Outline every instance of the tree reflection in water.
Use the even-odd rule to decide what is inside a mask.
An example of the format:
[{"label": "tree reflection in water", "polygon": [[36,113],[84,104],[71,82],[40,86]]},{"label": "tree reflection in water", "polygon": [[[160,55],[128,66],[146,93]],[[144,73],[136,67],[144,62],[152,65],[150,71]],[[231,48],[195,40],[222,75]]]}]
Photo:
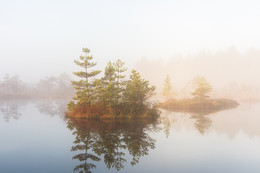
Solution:
[{"label": "tree reflection in water", "polygon": [[[194,119],[195,120],[194,125],[195,128],[203,135],[207,132],[212,125],[212,121],[208,116],[209,114],[214,113],[216,112],[214,111],[203,111],[204,110],[195,112],[192,113],[182,112],[166,112],[160,117],[164,132],[166,135],[167,138],[170,134],[170,129],[173,124],[174,126],[175,119],[172,119],[173,116],[175,113],[178,118],[180,115],[180,113],[183,113],[184,116],[188,115],[190,119]],[[170,121],[170,118],[173,120]]]},{"label": "tree reflection in water", "polygon": [[24,103],[20,101],[18,102],[14,100],[10,100],[12,101],[4,101],[0,106],[0,110],[6,122],[9,122],[12,118],[16,120],[18,120],[21,115],[21,113],[19,111],[20,106]]},{"label": "tree reflection in water", "polygon": [[163,130],[167,138],[171,135],[170,134],[171,123],[169,119],[168,114],[171,113],[167,111],[165,114],[160,117],[161,121],[161,122],[163,125]]},{"label": "tree reflection in water", "polygon": [[195,119],[196,120],[194,124],[195,127],[203,136],[207,131],[212,125],[212,120],[207,117],[208,113],[209,114],[213,112],[201,112],[193,114],[192,113],[191,119]]},{"label": "tree reflection in water", "polygon": [[199,132],[203,135],[204,135],[211,126],[212,124],[212,120],[207,117],[203,115],[194,115],[190,118],[195,119],[196,119],[196,123],[195,121],[194,125]]},{"label": "tree reflection in water", "polygon": [[66,108],[68,101],[66,100],[54,100],[48,99],[44,99],[35,102],[37,109],[38,107],[39,112],[47,115],[54,116],[58,115],[62,118],[64,118],[64,114],[66,110]]},{"label": "tree reflection in water", "polygon": [[113,120],[106,119],[108,120],[74,119],[70,119],[67,123],[67,127],[72,131],[75,136],[74,146],[72,146],[71,151],[77,151],[78,153],[72,158],[77,160],[81,163],[75,167],[73,171],[79,172],[83,172],[87,173],[91,172],[91,168],[96,168],[95,162],[99,161],[102,159],[108,169],[114,168],[118,171],[124,167],[128,160],[126,156],[127,152],[131,157],[130,161],[131,165],[137,164],[142,156],[148,155],[150,149],[154,149],[156,141],[149,136],[149,132],[158,130],[158,124],[157,120],[149,120],[145,119],[133,120],[127,119]]}]

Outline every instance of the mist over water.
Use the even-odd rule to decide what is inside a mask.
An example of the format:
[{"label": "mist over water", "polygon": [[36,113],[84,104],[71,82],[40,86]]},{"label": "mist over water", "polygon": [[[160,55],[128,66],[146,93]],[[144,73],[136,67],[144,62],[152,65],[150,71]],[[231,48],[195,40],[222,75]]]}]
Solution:
[{"label": "mist over water", "polygon": [[[52,173],[91,172],[95,173],[114,172],[134,173],[155,172],[202,173],[206,172],[227,173],[260,173],[260,149],[260,41],[259,36],[260,0],[220,0],[216,1],[204,0],[163,1],[155,0],[94,1],[82,0],[73,1],[49,0],[9,0],[0,2],[0,162],[0,172],[7,173]],[[79,63],[73,63],[81,56],[87,56]],[[195,85],[195,79],[201,79],[200,84]],[[93,55],[93,64],[87,65]],[[152,95],[155,88],[151,85],[156,86],[156,96]],[[128,70],[124,73],[123,63]]]},{"label": "mist over water", "polygon": [[242,101],[259,100],[260,96],[260,82],[259,77],[260,71],[259,67],[260,61],[260,50],[252,49],[242,53],[232,47],[231,48],[215,52],[202,51],[198,54],[182,56],[180,53],[167,60],[163,59],[154,59],[154,60],[143,58],[136,63],[136,69],[148,80],[157,87],[158,95],[162,90],[164,81],[168,73],[171,79],[173,93],[172,96],[176,98],[190,97],[190,93],[193,89],[192,80],[198,76],[204,76],[211,84],[213,88],[212,97],[237,99]]},{"label": "mist over water", "polygon": [[[213,91],[210,96],[214,98],[225,98],[234,99],[238,101],[258,101],[260,98],[260,82],[259,78],[260,70],[259,66],[260,62],[260,49],[252,49],[242,52],[233,47],[215,52],[203,51],[196,54],[188,55],[176,54],[170,58],[159,58],[155,59],[143,58],[135,62],[133,66],[128,66],[129,61],[126,61],[126,65],[129,69],[126,73],[126,78],[129,78],[129,74],[132,68],[136,69],[145,79],[150,81],[151,84],[156,86],[157,92],[157,98],[161,98],[163,84],[167,74],[170,76],[172,88],[171,98],[191,98],[191,91],[194,90],[193,79],[199,76],[204,76],[209,81],[213,88]],[[6,89],[5,82],[7,76],[11,82],[16,82],[19,92],[28,92],[32,95],[39,95],[36,90],[40,91],[44,95],[55,95],[59,92],[67,93],[69,97],[72,97],[73,90],[70,81],[73,80],[78,80],[78,78],[72,74],[70,70],[79,71],[80,69],[75,67],[75,65],[72,58],[71,61],[71,68],[64,73],[60,73],[50,74],[48,71],[44,72],[32,74],[35,79],[31,80],[27,78],[23,78],[23,72],[17,74],[11,70],[1,74],[3,78],[0,78],[1,88],[0,86],[1,93],[6,93],[11,91],[13,86],[9,85],[9,89]],[[100,67],[106,63],[102,62],[96,69],[101,69]],[[103,70],[101,74],[105,71]],[[67,92],[65,88],[67,87]]]},{"label": "mist over water", "polygon": [[[169,170],[174,170],[185,173],[204,172],[208,172],[213,169],[216,172],[245,172],[247,171],[256,173],[260,170],[258,161],[260,153],[258,149],[260,143],[259,108],[259,104],[251,104],[245,103],[237,108],[200,116],[196,114],[162,111],[159,124],[150,124],[144,120],[139,121],[119,120],[85,120],[75,119],[69,120],[63,116],[67,101],[62,100],[0,100],[0,129],[6,133],[0,133],[2,139],[0,150],[1,172],[37,172],[66,172],[71,173],[76,167],[82,163],[78,156],[95,156],[99,158],[98,160],[88,159],[86,164],[92,164],[97,167],[90,169],[91,172],[114,172],[120,169],[120,172],[169,172]],[[133,158],[137,158],[134,165],[131,165]],[[15,166],[12,164],[15,160]]]}]

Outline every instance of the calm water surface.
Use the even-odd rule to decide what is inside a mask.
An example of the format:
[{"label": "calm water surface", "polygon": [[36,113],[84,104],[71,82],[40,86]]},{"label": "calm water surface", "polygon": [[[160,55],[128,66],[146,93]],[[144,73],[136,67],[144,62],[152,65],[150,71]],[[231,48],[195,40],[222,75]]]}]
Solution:
[{"label": "calm water surface", "polygon": [[155,172],[175,172],[186,173],[217,172],[238,173],[243,172],[260,173],[260,103],[249,104],[244,102],[237,108],[206,115],[200,114],[179,113],[163,111],[158,122],[144,120],[134,121],[120,120],[116,121],[108,120],[99,121],[95,120],[69,120],[65,118],[63,113],[66,106],[66,101],[58,100],[53,101],[47,100],[0,100],[0,173],[27,173],[31,172],[44,173],[53,173],[90,172]]}]

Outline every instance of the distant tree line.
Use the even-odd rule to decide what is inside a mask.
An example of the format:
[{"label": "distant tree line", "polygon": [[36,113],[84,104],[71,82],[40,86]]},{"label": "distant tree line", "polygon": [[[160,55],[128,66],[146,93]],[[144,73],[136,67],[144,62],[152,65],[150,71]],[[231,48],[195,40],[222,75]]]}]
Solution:
[{"label": "distant tree line", "polygon": [[74,95],[74,90],[71,83],[71,78],[68,74],[64,73],[63,73],[58,76],[57,77],[53,76],[46,77],[33,84],[27,83],[21,80],[19,76],[17,75],[12,76],[8,74],[7,73],[1,81],[0,79],[0,99],[15,98],[70,98]]},{"label": "distant tree line", "polygon": [[63,73],[58,76],[59,77],[51,76],[50,76],[40,80],[36,85],[35,88],[36,93],[38,93],[38,97],[58,98],[72,98],[74,91],[73,87],[71,83],[71,78],[68,74],[64,73]]},{"label": "distant tree line", "polygon": [[19,96],[17,95],[21,94],[22,90],[23,90],[24,86],[22,86],[22,82],[21,81],[17,75],[13,76],[11,76],[8,74],[6,74],[3,79],[3,81],[0,81],[0,92],[2,97]]}]

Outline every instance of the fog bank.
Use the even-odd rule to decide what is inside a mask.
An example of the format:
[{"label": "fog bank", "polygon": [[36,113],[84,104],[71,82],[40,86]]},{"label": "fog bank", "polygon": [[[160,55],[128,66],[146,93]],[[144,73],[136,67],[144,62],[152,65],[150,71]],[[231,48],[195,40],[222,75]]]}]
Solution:
[{"label": "fog bank", "polygon": [[212,97],[227,98],[236,99],[242,101],[251,101],[260,99],[260,67],[259,69],[260,61],[260,50],[251,49],[243,53],[241,53],[234,48],[230,48],[215,53],[203,51],[195,55],[190,55],[182,56],[181,54],[177,54],[168,60],[164,60],[160,59],[152,60],[144,58],[140,60],[136,63],[135,68],[148,80],[157,87],[158,94],[160,95],[166,75],[170,75],[173,91],[173,97],[179,98],[184,97],[190,97],[190,93],[193,88],[191,80],[197,76],[204,76],[211,84],[213,88]]}]

